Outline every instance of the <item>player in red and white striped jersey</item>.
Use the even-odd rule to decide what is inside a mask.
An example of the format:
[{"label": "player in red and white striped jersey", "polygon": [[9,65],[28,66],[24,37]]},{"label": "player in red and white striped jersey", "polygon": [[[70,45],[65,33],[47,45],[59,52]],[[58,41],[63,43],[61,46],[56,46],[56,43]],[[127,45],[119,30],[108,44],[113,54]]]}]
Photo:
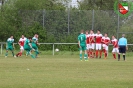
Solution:
[{"label": "player in red and white striped jersey", "polygon": [[90,57],[94,58],[95,52],[94,53],[95,45],[95,35],[93,31],[94,30],[90,30],[89,39],[89,45],[90,53]]},{"label": "player in red and white striped jersey", "polygon": [[118,53],[119,54],[118,44],[118,40],[114,37],[116,36],[112,36],[111,44],[112,43],[113,44],[113,48],[112,53],[115,60],[116,58],[116,54],[114,53]]},{"label": "player in red and white striped jersey", "polygon": [[24,50],[24,44],[26,40],[25,36],[23,34],[22,36],[19,40],[18,44],[20,45],[20,52],[16,54],[17,57],[22,55],[22,53]]},{"label": "player in red and white striped jersey", "polygon": [[[95,39],[96,43],[96,58],[98,58],[98,55],[100,59],[102,54],[101,48],[102,50],[102,36],[103,36],[100,32],[100,30],[97,30],[97,34],[95,34],[96,41]],[[99,52],[99,56],[98,54]]]},{"label": "player in red and white striped jersey", "polygon": [[107,32],[106,34],[105,32],[104,37],[102,37],[102,41],[103,45],[102,44],[104,53],[105,56],[104,59],[108,58],[107,57],[108,50],[108,46],[110,42],[110,37],[109,39]]},{"label": "player in red and white striped jersey", "polygon": [[89,57],[89,34],[87,30],[86,32],[86,44],[88,57]]}]

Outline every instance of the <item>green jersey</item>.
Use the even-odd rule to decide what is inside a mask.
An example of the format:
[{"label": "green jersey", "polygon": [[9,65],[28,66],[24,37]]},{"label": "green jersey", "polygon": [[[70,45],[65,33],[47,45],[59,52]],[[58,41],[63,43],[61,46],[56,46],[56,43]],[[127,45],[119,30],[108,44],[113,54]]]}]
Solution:
[{"label": "green jersey", "polygon": [[32,39],[32,47],[36,50],[38,50],[37,41],[38,43],[38,38],[34,37]]},{"label": "green jersey", "polygon": [[32,43],[36,44],[38,40],[38,38],[34,37],[32,39]]},{"label": "green jersey", "polygon": [[7,46],[9,47],[13,47],[14,39],[8,38],[7,41]]},{"label": "green jersey", "polygon": [[78,37],[78,41],[80,41],[80,45],[81,45],[85,46],[86,44],[86,35],[84,34],[80,34]]},{"label": "green jersey", "polygon": [[30,40],[28,39],[27,38],[24,44],[24,47],[30,47],[29,44],[30,44]]},{"label": "green jersey", "polygon": [[28,52],[30,52],[32,49],[29,44],[30,44],[30,40],[28,39],[27,38],[24,44],[24,49]]}]

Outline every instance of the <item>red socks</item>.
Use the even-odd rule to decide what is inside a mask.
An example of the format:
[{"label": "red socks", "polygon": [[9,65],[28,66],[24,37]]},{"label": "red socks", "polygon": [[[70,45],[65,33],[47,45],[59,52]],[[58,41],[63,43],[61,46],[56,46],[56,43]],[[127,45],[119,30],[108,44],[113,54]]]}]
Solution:
[{"label": "red socks", "polygon": [[22,55],[22,52],[18,52],[20,53],[16,54],[17,57]]},{"label": "red socks", "polygon": [[90,51],[88,51],[88,57],[90,57]]},{"label": "red socks", "polygon": [[20,52],[19,55],[22,56],[22,52]]},{"label": "red socks", "polygon": [[113,54],[114,59],[116,59],[116,54]]},{"label": "red socks", "polygon": [[102,55],[102,50],[98,52],[100,52],[100,58]]},{"label": "red socks", "polygon": [[103,49],[105,57],[106,59],[107,55],[107,51],[104,49]]},{"label": "red socks", "polygon": [[96,57],[98,57],[98,50],[96,50]]}]

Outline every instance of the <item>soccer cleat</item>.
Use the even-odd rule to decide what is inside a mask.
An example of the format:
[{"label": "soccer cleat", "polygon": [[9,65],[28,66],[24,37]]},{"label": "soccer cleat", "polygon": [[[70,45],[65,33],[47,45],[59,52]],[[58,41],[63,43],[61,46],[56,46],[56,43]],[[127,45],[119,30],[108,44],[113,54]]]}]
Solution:
[{"label": "soccer cleat", "polygon": [[15,56],[14,56],[15,58],[17,57]]},{"label": "soccer cleat", "polygon": [[7,58],[7,56],[4,57]]},{"label": "soccer cleat", "polygon": [[84,60],[87,61],[89,60]]},{"label": "soccer cleat", "polygon": [[101,59],[101,56],[98,58]]}]

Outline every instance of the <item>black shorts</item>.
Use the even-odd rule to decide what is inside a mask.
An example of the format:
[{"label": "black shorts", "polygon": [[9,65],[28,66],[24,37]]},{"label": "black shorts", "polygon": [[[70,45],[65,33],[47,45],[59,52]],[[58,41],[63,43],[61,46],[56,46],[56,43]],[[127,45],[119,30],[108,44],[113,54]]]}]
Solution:
[{"label": "black shorts", "polygon": [[126,46],[119,46],[119,53],[126,53]]}]

